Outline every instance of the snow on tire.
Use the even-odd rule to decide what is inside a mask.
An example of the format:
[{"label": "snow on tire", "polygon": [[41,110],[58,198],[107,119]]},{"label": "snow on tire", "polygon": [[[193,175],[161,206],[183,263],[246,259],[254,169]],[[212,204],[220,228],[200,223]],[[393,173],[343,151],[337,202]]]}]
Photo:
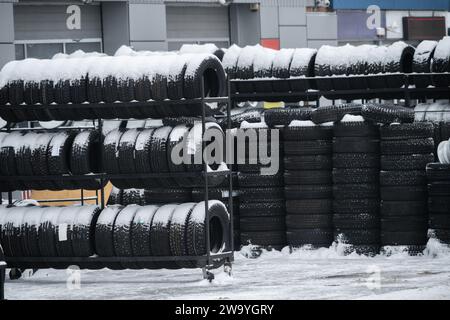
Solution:
[{"label": "snow on tire", "polygon": [[[133,257],[131,238],[132,240],[131,228],[135,215],[137,211],[140,207],[136,205],[128,205],[119,212],[116,217],[113,228],[113,234],[114,252],[116,256],[123,257]],[[120,263],[124,269],[137,269],[138,267],[136,263],[132,262],[120,262]]]},{"label": "snow on tire", "polygon": [[[173,213],[170,225],[169,236],[170,249],[171,255],[176,256],[188,256],[187,239],[187,229],[190,216],[196,204],[197,203],[188,203],[190,202],[178,205],[173,212]],[[176,261],[176,264],[181,268],[194,268],[195,264],[190,261]]]},{"label": "snow on tire", "polygon": [[[152,256],[151,246],[150,241],[150,237],[151,225],[153,217],[157,210],[158,210],[159,206],[149,205],[151,206],[144,206],[139,208],[136,213],[131,227],[131,235],[132,251],[134,256],[141,257],[145,257]],[[138,262],[138,267],[148,269],[153,269],[157,268],[157,264],[153,262]]]},{"label": "snow on tire", "polygon": [[[114,229],[115,221],[117,216],[124,207],[120,205],[110,205],[101,211],[95,226],[95,252],[101,257],[111,257],[115,256],[114,239]],[[117,269],[122,269],[121,263],[108,263],[107,267],[114,270]]]},{"label": "snow on tire", "polygon": [[426,88],[432,84],[432,79],[428,76],[425,77],[420,75],[422,73],[428,73],[432,72],[432,66],[433,58],[436,47],[438,43],[437,41],[431,41],[425,40],[420,43],[416,49],[414,54],[412,71],[416,74],[420,74],[414,77],[414,81],[416,88]]}]

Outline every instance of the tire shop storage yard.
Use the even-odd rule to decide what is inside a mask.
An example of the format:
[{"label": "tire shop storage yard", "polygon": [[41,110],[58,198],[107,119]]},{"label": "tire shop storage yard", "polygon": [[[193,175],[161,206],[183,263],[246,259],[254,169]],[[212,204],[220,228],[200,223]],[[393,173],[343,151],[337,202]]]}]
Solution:
[{"label": "tire shop storage yard", "polygon": [[[450,38],[438,41],[424,41],[416,48],[400,41],[388,46],[371,45],[271,50],[258,45],[220,49],[212,45],[182,47],[179,52],[159,53],[120,48],[114,56],[78,51],[70,55],[60,54],[51,59],[12,61],[0,72],[0,116],[5,120],[0,138],[0,187],[9,200],[0,209],[0,242],[11,280],[5,282],[6,299],[173,299],[365,299],[450,299],[450,103]],[[280,163],[278,172],[263,176],[267,163],[253,158],[250,144],[244,145],[244,161],[215,162],[208,158],[200,162],[173,162],[173,150],[182,145],[183,159],[192,160],[213,142],[201,140],[204,132],[224,141],[231,131],[231,137],[254,132],[259,153],[270,150],[271,160]],[[28,190],[100,190],[96,206],[39,206],[32,202],[13,202],[11,191]],[[236,107],[247,101],[286,102],[283,108]],[[73,291],[67,281],[77,270],[66,268],[75,265],[81,268],[79,289]],[[22,121],[47,122],[26,131],[15,126]],[[107,200],[104,188],[109,182],[114,186]]]}]

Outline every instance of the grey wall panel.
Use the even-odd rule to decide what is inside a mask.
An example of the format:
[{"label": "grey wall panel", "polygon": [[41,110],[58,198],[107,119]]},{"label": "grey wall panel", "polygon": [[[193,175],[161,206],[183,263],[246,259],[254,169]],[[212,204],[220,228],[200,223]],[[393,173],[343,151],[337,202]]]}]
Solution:
[{"label": "grey wall panel", "polygon": [[167,51],[168,49],[167,42],[163,41],[153,41],[155,42],[147,41],[143,41],[141,42],[131,42],[130,45],[136,50],[140,50],[159,51]]},{"label": "grey wall panel", "polygon": [[103,35],[103,48],[105,53],[112,54],[122,45],[129,45],[130,41],[128,6],[127,2],[104,2],[102,5],[102,13]]},{"label": "grey wall panel", "polygon": [[248,4],[234,4],[230,6],[230,36],[231,42],[240,46],[251,45],[259,43],[261,38],[261,32],[260,15],[259,11],[253,11],[249,10]]},{"label": "grey wall panel", "polygon": [[305,26],[280,26],[280,48],[302,48],[307,47],[307,43],[306,28]]},{"label": "grey wall panel", "polygon": [[166,9],[165,5],[157,4],[129,4],[130,26],[130,37],[131,41],[165,41],[167,37],[166,28]]},{"label": "grey wall panel", "polygon": [[186,7],[180,6],[166,6],[167,34],[168,41],[175,40],[186,39],[202,41],[205,39],[208,41],[214,39],[230,39],[229,30],[228,7],[222,6],[190,6]]},{"label": "grey wall panel", "polygon": [[261,6],[260,9],[261,31],[261,38],[279,38],[279,28],[278,11],[278,7],[270,6]]},{"label": "grey wall panel", "polygon": [[325,13],[308,13],[307,16],[307,33],[308,39],[321,40],[328,40],[333,39],[331,40],[337,39],[337,16],[333,13],[329,14]]},{"label": "grey wall panel", "polygon": [[0,43],[12,43],[14,40],[14,29],[13,8],[13,4],[9,3],[0,3]]},{"label": "grey wall panel", "polygon": [[305,7],[279,7],[279,22],[280,26],[291,26],[306,25],[306,18]]},{"label": "grey wall panel", "polygon": [[8,62],[14,60],[15,60],[15,48],[13,44],[4,44],[0,43],[0,69]]},{"label": "grey wall panel", "polygon": [[18,5],[14,7],[14,16],[15,40],[30,40],[53,39],[73,39],[96,38],[101,38],[102,34],[101,29],[101,11],[99,5],[80,5],[81,11],[81,30],[70,30],[67,28],[66,21],[69,16],[66,12],[68,6],[64,5],[45,5],[41,6],[31,5]]},{"label": "grey wall panel", "polygon": [[337,46],[338,44],[337,40],[308,40],[308,44],[307,47],[310,48],[314,48],[319,49],[321,46],[326,45]]}]

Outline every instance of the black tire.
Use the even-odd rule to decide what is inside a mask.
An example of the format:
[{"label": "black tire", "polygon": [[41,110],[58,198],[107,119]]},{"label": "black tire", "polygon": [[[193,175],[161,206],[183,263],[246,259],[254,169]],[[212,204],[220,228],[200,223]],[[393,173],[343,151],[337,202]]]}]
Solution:
[{"label": "black tire", "polygon": [[[29,176],[33,176],[33,165],[31,157],[32,157],[32,149],[36,147],[36,142],[41,135],[36,133],[31,132],[26,134],[23,136],[24,144],[20,146],[16,153],[16,166],[18,175]],[[2,140],[1,136],[0,140]]]},{"label": "black tire", "polygon": [[298,185],[296,186],[285,186],[285,198],[288,200],[298,200],[319,199],[331,199],[333,195],[332,191],[332,187],[329,185]]},{"label": "black tire", "polygon": [[331,171],[317,171],[313,170],[303,171],[292,171],[288,170],[284,172],[284,181],[285,185],[324,185],[322,184],[328,185],[332,184],[332,180]]},{"label": "black tire", "polygon": [[425,171],[416,170],[418,171],[380,171],[380,186],[389,186],[422,185],[426,185],[427,181],[427,177]]},{"label": "black tire", "polygon": [[191,189],[175,188],[168,189],[160,188],[154,188],[150,189],[146,189],[144,192],[145,202],[147,204],[153,204],[174,203],[179,203],[190,202],[192,199]]},{"label": "black tire", "polygon": [[283,231],[266,231],[262,232],[241,232],[240,239],[241,245],[246,245],[253,244],[251,245],[270,246],[282,246],[286,245],[286,233]]},{"label": "black tire", "polygon": [[346,243],[357,245],[376,245],[380,243],[380,234],[379,230],[366,230],[344,229],[339,230],[335,230],[334,235],[335,239],[343,241]]},{"label": "black tire", "polygon": [[356,122],[340,122],[335,124],[333,128],[333,132],[335,137],[368,137],[379,138],[379,126],[366,122],[358,121]]},{"label": "black tire", "polygon": [[22,247],[24,256],[33,257],[40,257],[41,255],[39,247],[39,228],[41,219],[44,209],[40,207],[29,207],[26,213],[25,212],[22,224]]},{"label": "black tire", "polygon": [[270,109],[264,112],[264,119],[266,124],[271,128],[278,126],[288,126],[292,121],[297,120],[302,121],[311,120],[311,114],[313,109],[308,107],[301,108],[282,108]]},{"label": "black tire", "polygon": [[77,214],[74,221],[73,232],[72,246],[74,251],[75,257],[89,257],[95,253],[95,228],[99,215],[102,212],[98,206],[91,205],[93,206],[85,206],[80,209]]},{"label": "black tire", "polygon": [[378,123],[388,124],[395,123],[410,123],[414,122],[414,110],[398,106],[379,104],[370,103],[366,104],[362,107],[362,115],[365,119]]},{"label": "black tire", "polygon": [[[235,78],[244,80],[253,79],[254,77],[254,71],[253,66],[255,58],[258,53],[262,54],[258,48],[254,46],[246,46],[239,52],[239,56],[236,62],[235,74]],[[242,93],[250,93],[254,92],[254,88],[252,83],[246,82],[241,83],[237,84],[237,90]]]},{"label": "black tire", "polygon": [[[20,132],[11,132],[13,133],[4,134],[0,147],[0,174],[3,176],[17,176],[18,172],[17,173],[16,155],[20,148],[24,133]],[[4,187],[6,191],[23,190],[24,186],[22,182],[9,181],[11,182],[5,182]],[[45,153],[44,155],[44,164],[45,162]]]},{"label": "black tire", "polygon": [[[131,237],[132,251],[134,256],[141,257],[147,257],[152,256],[150,239],[151,225],[152,220],[154,215],[159,207],[157,206],[143,206],[138,209],[135,215],[131,228]],[[150,262],[138,262],[137,264],[140,268],[149,269],[154,269],[158,267],[156,263],[148,261]]]},{"label": "black tire", "polygon": [[[179,159],[184,159],[184,153],[186,140],[190,130],[188,126],[184,125],[178,125],[173,128],[170,134],[167,144],[167,155],[169,171],[174,173],[181,172],[187,172],[187,169],[183,163],[175,164],[172,160],[172,154],[176,148],[183,147],[178,150]],[[179,187],[191,187],[190,178],[181,177],[173,177]]]},{"label": "black tire", "polygon": [[415,123],[399,124],[392,124],[388,126],[382,126],[380,129],[380,135],[382,140],[399,140],[420,139],[433,138],[434,136],[435,125],[430,122],[413,122]]},{"label": "black tire", "polygon": [[[169,136],[173,128],[171,127],[160,127],[154,131],[151,139],[150,154],[150,161],[151,171],[157,173],[168,173],[169,171],[167,147],[168,143]],[[169,178],[160,178],[156,180],[158,180],[162,186],[167,187],[171,187],[176,185],[174,180]]]},{"label": "black tire", "polygon": [[287,215],[285,219],[286,221],[286,230],[299,229],[333,229],[332,216],[331,214],[318,215],[316,214],[310,215],[312,214],[304,214],[300,215]]},{"label": "black tire", "polygon": [[[53,136],[48,146],[46,155],[48,171],[50,175],[61,175],[70,173],[70,157],[72,145],[76,135],[76,133],[72,132],[59,132]],[[69,181],[55,180],[53,182],[58,189],[75,189],[78,187],[78,183],[73,183]]]},{"label": "black tire", "polygon": [[380,164],[380,160],[379,155],[375,154],[355,153],[333,153],[333,167],[336,168],[352,169],[373,168],[379,168]]},{"label": "black tire", "polygon": [[330,128],[319,126],[307,126],[303,127],[288,127],[283,130],[283,137],[285,141],[294,141],[315,140],[331,140],[333,136],[333,130]]},{"label": "black tire", "polygon": [[[190,214],[197,203],[184,203],[176,207],[173,213],[172,218],[170,225],[169,236],[170,251],[173,256],[188,256],[187,241],[187,227]],[[176,261],[175,263],[181,268],[194,268],[195,264],[190,261]]]},{"label": "black tire", "polygon": [[58,219],[61,208],[57,207],[48,207],[43,209],[38,229],[38,243],[40,255],[43,257],[58,257],[56,246],[57,241],[59,241],[56,231],[58,224]]},{"label": "black tire", "polygon": [[319,124],[331,122],[337,122],[341,121],[343,117],[347,114],[354,115],[361,115],[362,105],[358,104],[340,104],[342,105],[330,106],[323,106],[318,108],[313,111],[311,115],[311,119],[314,123]]},{"label": "black tire", "polygon": [[242,188],[240,191],[240,197],[241,201],[246,202],[255,202],[266,201],[279,200],[283,199],[283,188],[278,187],[270,188],[266,188],[261,187],[257,188]]},{"label": "black tire", "polygon": [[402,217],[408,217],[417,216],[426,217],[428,209],[426,201],[421,201],[413,199],[409,201],[384,201],[386,200],[381,201],[380,212],[381,216],[386,218],[399,216]]},{"label": "black tire", "polygon": [[[252,78],[256,78],[260,79],[267,78],[272,78],[272,68],[274,59],[277,51],[267,48],[263,48],[263,51],[256,55],[254,58],[252,68],[253,66],[253,74]],[[272,92],[273,90],[271,81],[256,81],[251,84],[246,84],[243,86],[239,85],[239,88],[244,90],[249,89],[253,91],[261,93],[268,92]]]},{"label": "black tire", "polygon": [[385,186],[380,188],[380,195],[382,200],[387,201],[412,201],[422,199],[426,200],[427,196],[427,186]]},{"label": "black tire", "polygon": [[428,185],[428,195],[431,197],[450,197],[450,180],[446,181],[434,182]]},{"label": "black tire", "polygon": [[378,154],[380,151],[380,147],[379,140],[372,139],[368,138],[345,138],[339,137],[341,138],[335,138],[333,142],[333,152],[336,153],[365,153],[365,154],[369,153]]},{"label": "black tire", "polygon": [[[199,202],[193,209],[189,217],[187,224],[187,233],[186,237],[187,251],[188,255],[193,256],[197,256],[206,254],[206,243],[205,239],[206,235],[206,223],[210,224],[211,245],[210,246],[212,253],[228,252],[231,248],[231,239],[229,234],[230,226],[230,217],[224,205],[219,201],[213,200],[208,202],[209,217],[209,221],[206,221],[205,212],[205,202]],[[218,266],[222,264],[223,260],[218,261],[214,261],[214,265]]]},{"label": "black tire", "polygon": [[98,131],[94,130],[86,130],[78,134],[73,141],[70,158],[70,171],[75,175],[82,175],[92,173],[100,172],[100,169],[102,166],[99,160],[101,160],[100,153],[98,152],[100,148],[100,137]]},{"label": "black tire", "polygon": [[450,199],[447,197],[429,197],[428,204],[430,212],[435,213],[448,213],[450,210]]},{"label": "black tire", "polygon": [[396,171],[419,170],[424,170],[428,164],[434,162],[434,155],[430,153],[431,154],[422,154],[400,155],[381,155],[381,170],[390,171]]},{"label": "black tire", "polygon": [[286,211],[288,215],[330,215],[332,212],[332,207],[333,203],[331,199],[308,199],[304,200],[290,200],[286,201]]},{"label": "black tire", "polygon": [[306,245],[321,246],[326,247],[330,246],[333,240],[333,231],[330,229],[298,229],[294,230],[287,230],[286,235],[288,245],[295,246],[302,246]]},{"label": "black tire", "polygon": [[379,197],[379,189],[377,184],[347,184],[343,185],[333,185],[333,193],[334,199],[340,200],[343,199],[375,199]]},{"label": "black tire", "polygon": [[427,139],[412,139],[396,141],[397,140],[385,140],[380,142],[380,148],[381,154],[388,155],[401,155],[424,154],[430,154],[434,152],[434,141],[431,137]]},{"label": "black tire", "polygon": [[443,181],[449,181],[450,173],[450,164],[433,163],[429,163],[426,167],[426,172],[428,179],[430,182]]},{"label": "black tire", "polygon": [[[151,153],[150,152],[151,148],[152,136],[155,129],[145,129],[140,132],[136,140],[134,153],[135,155],[135,167],[137,173],[151,173],[150,157]],[[150,183],[151,179],[146,179],[146,184]],[[158,183],[154,183],[155,187]]]},{"label": "black tire", "polygon": [[[103,209],[98,218],[95,228],[95,252],[101,257],[111,257],[116,256],[114,246],[114,227],[116,218],[119,213],[124,207],[120,205],[113,205],[107,207]],[[123,269],[122,265],[118,262],[106,264],[106,267],[113,270],[118,270]]]},{"label": "black tire", "polygon": [[[413,68],[413,61],[415,50],[415,48],[401,41],[395,43],[388,47],[386,52],[385,59],[385,64],[384,68],[386,73],[396,74],[397,73],[411,73]],[[387,82],[389,88],[399,88],[403,86],[405,82],[403,76],[389,76],[386,78]]]},{"label": "black tire", "polygon": [[353,215],[362,214],[377,216],[379,214],[380,202],[378,199],[372,198],[366,199],[339,199],[333,201],[333,214],[338,215],[345,215],[349,214]]},{"label": "black tire", "polygon": [[[294,55],[295,49],[280,49],[276,54],[273,61],[272,70],[272,77],[279,79],[286,79],[290,77],[290,66]],[[276,81],[272,83],[274,92],[289,92],[290,89],[289,82],[283,81]]]},{"label": "black tire", "polygon": [[[124,208],[119,212],[118,212],[114,223],[113,230],[113,238],[114,250],[115,256],[122,257],[133,257],[132,246],[132,241],[131,243],[132,236],[131,229],[133,221],[137,211],[140,207],[136,205],[129,205]],[[131,262],[120,262],[123,269],[137,269],[138,267],[137,263]]]},{"label": "black tire", "polygon": [[[239,113],[230,117],[231,123],[231,127],[234,128],[240,128],[242,122],[247,121],[245,122],[252,123],[260,123],[262,118],[262,114],[261,111],[257,110],[252,110],[254,111],[247,111]],[[221,123],[222,128],[228,128],[228,124],[227,121],[225,121]]]},{"label": "black tire", "polygon": [[[432,62],[434,53],[438,42],[434,41],[422,41],[418,46],[415,51],[413,59],[413,64],[412,68],[413,73],[419,74],[424,73],[428,73],[432,72]],[[419,75],[414,77],[414,83],[417,88],[426,88],[432,84],[431,76],[424,77]]]},{"label": "black tire", "polygon": [[[135,81],[134,86],[135,96],[136,100],[140,102],[144,102],[152,99],[152,91],[151,84],[149,78],[146,76]],[[162,116],[159,112],[158,108],[155,106],[146,106],[141,108],[140,109],[140,113],[146,118],[159,118]]]},{"label": "black tire", "polygon": [[380,229],[380,220],[378,215],[368,214],[363,213],[359,214],[333,214],[333,224],[335,229],[340,230],[357,230]]},{"label": "black tire", "polygon": [[118,205],[122,204],[123,194],[123,190],[117,188],[113,186],[111,190],[110,194],[108,198],[107,204],[108,206],[113,205]]},{"label": "black tire", "polygon": [[188,62],[184,78],[184,86],[183,91],[186,99],[201,98],[201,83],[202,79],[205,79],[205,96],[214,97],[220,97],[225,95],[226,87],[226,75],[221,63],[215,56],[206,56],[203,60],[197,59],[192,59]]},{"label": "black tire", "polygon": [[428,226],[428,222],[426,216],[418,217],[419,216],[414,217],[408,216],[404,217],[394,216],[389,217],[383,217],[381,220],[381,230],[384,232],[407,232],[411,231],[411,232],[415,231],[419,233],[426,233]]},{"label": "black tire", "polygon": [[[299,48],[301,49],[295,49],[293,57],[291,62],[290,69],[290,77],[314,77],[315,73],[315,62],[317,54],[317,49]],[[313,85],[308,81],[301,81],[304,79],[299,79],[299,81],[290,81],[290,85],[291,91],[296,92],[303,92],[309,89]]]},{"label": "black tire", "polygon": [[288,156],[284,158],[284,166],[285,170],[332,170],[333,162],[330,156],[326,155],[311,155],[309,156]]},{"label": "black tire", "polygon": [[143,189],[136,189],[130,188],[132,189],[126,189],[122,190],[122,200],[121,204],[125,206],[133,204],[138,205],[143,205],[145,204],[144,191]]},{"label": "black tire", "polygon": [[387,232],[381,231],[381,245],[384,246],[410,245],[425,245],[427,242],[427,235],[426,230],[422,233],[418,233],[417,231],[409,232]]},{"label": "black tire", "polygon": [[284,141],[284,151],[286,155],[304,156],[309,155],[328,155],[332,153],[332,141],[326,140],[313,140],[309,141]]},{"label": "black tire", "polygon": [[379,180],[379,170],[374,168],[368,168],[356,169],[352,168],[350,169],[346,169],[340,168],[342,169],[333,169],[332,176],[332,180],[334,184],[358,184],[373,183],[378,184]]},{"label": "black tire", "polygon": [[268,216],[270,217],[264,216],[266,217],[240,217],[240,228],[241,232],[276,231],[285,231],[286,229],[285,216]]},{"label": "black tire", "polygon": [[241,202],[239,206],[239,214],[241,218],[248,217],[258,217],[277,216],[281,216],[285,214],[285,204],[284,200],[274,200],[276,201],[264,202]]},{"label": "black tire", "polygon": [[119,144],[121,137],[124,133],[124,129],[114,129],[105,136],[103,143],[102,162],[103,168],[102,168],[105,173],[112,174],[117,174],[121,171],[119,169],[118,156],[118,152]]},{"label": "black tire", "polygon": [[259,173],[238,173],[238,182],[240,187],[258,187],[262,186],[269,187],[279,187],[283,186],[283,176],[280,172],[275,175],[262,175]]},{"label": "black tire", "polygon": [[[72,244],[74,237],[73,228],[77,214],[83,208],[79,206],[73,206],[69,207],[61,208],[57,221],[57,225],[55,230],[56,236],[56,248],[58,257],[74,257],[74,252]],[[64,267],[62,265],[59,267]],[[57,265],[59,266],[59,262]]]},{"label": "black tire", "polygon": [[[135,147],[137,138],[142,130],[138,129],[127,129],[121,136],[118,144],[118,148],[116,153],[117,157],[117,162],[120,175],[121,174],[133,174],[137,173],[135,162]],[[133,179],[128,178],[124,179],[112,179],[112,183],[116,186],[120,186],[121,188],[128,187],[136,187],[140,185],[140,181],[137,179]]]},{"label": "black tire", "polygon": [[[448,39],[444,38],[438,42],[433,56],[432,73],[446,73],[450,71],[450,50],[448,44]],[[432,78],[432,82],[435,87],[450,87],[450,82],[447,76],[433,75]]]}]

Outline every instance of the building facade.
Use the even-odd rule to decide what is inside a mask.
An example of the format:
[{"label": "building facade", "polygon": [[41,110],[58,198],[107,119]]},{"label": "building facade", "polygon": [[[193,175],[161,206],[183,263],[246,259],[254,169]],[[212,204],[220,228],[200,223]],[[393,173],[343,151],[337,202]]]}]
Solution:
[{"label": "building facade", "polygon": [[10,60],[28,58],[48,58],[59,52],[71,53],[78,49],[86,51],[102,51],[112,55],[123,44],[130,45],[139,50],[176,50],[184,43],[201,43],[212,42],[221,47],[226,47],[233,43],[243,45],[260,43],[271,48],[296,47],[319,47],[324,44],[362,43],[380,41],[376,27],[368,27],[368,21],[372,21],[374,13],[366,8],[375,5],[381,10],[376,20],[378,26],[386,30],[385,41],[393,41],[404,38],[402,20],[404,16],[427,17],[442,17],[447,22],[450,0],[417,1],[413,0],[273,0],[128,0],[0,0],[0,67]]}]

